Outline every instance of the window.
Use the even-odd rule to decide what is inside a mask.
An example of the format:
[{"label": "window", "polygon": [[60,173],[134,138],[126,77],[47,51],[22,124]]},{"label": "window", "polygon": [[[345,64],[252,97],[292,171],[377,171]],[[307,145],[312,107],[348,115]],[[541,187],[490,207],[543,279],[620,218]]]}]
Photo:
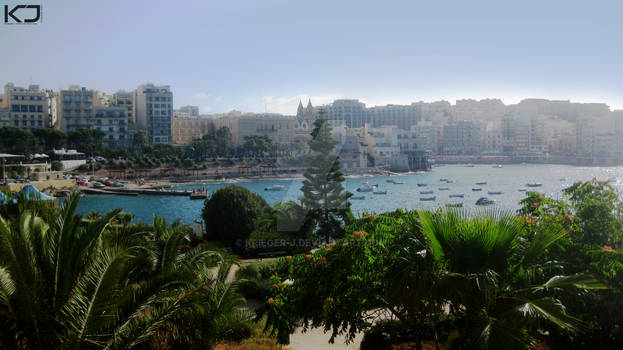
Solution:
[{"label": "window", "polygon": [[19,112],[20,110],[20,105],[16,104],[13,104],[12,107],[12,112]]},{"label": "window", "polygon": [[21,112],[27,112],[28,110],[28,105],[20,105]]},{"label": "window", "polygon": [[37,107],[37,112],[43,112],[43,106],[39,105]]},{"label": "window", "polygon": [[36,106],[32,105],[29,105],[28,107],[28,111],[31,112],[35,112],[36,110]]}]

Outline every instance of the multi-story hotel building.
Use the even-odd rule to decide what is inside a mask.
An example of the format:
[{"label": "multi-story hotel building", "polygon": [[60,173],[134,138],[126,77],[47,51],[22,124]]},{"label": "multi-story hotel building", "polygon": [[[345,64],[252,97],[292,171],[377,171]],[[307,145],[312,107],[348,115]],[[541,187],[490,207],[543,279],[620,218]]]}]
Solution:
[{"label": "multi-story hotel building", "polygon": [[97,106],[93,108],[94,114],[94,124],[90,127],[96,128],[102,131],[106,134],[104,138],[104,146],[111,148],[121,148],[130,146],[131,136],[130,130],[131,124],[131,118],[128,114],[126,107],[110,105],[112,106]]},{"label": "multi-story hotel building", "polygon": [[9,125],[12,126],[27,129],[32,129],[50,127],[52,122],[49,112],[49,105],[47,93],[40,89],[38,85],[31,85],[27,88],[19,87],[14,86],[11,82],[4,86],[4,96],[0,107],[9,109]]},{"label": "multi-story hotel building", "polygon": [[150,143],[168,143],[172,142],[172,135],[171,131],[172,125],[172,115],[173,95],[169,86],[156,86],[150,83],[138,86],[134,93],[135,113],[136,122],[135,126],[136,130],[145,132],[147,138]]},{"label": "multi-story hotel building", "polygon": [[89,129],[95,126],[95,122],[93,109],[94,105],[99,105],[96,91],[75,85],[68,88],[70,89],[58,91],[56,104],[57,116],[56,128],[66,132],[70,132],[79,129]]},{"label": "multi-story hotel building", "polygon": [[127,115],[130,119],[132,124],[136,123],[135,122],[134,105],[135,107],[134,100],[134,92],[128,92],[123,90],[119,90],[113,94],[110,100],[110,104],[115,106],[124,107],[127,111]]}]

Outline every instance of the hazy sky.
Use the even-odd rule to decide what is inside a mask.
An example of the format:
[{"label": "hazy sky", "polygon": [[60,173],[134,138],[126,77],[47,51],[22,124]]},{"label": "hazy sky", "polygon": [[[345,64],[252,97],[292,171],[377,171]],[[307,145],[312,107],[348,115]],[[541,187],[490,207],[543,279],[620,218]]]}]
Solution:
[{"label": "hazy sky", "polygon": [[43,4],[43,24],[26,26],[0,24],[0,81],[26,85],[31,81],[47,88],[58,89],[77,84],[111,93],[119,89],[132,89],[144,82],[170,85],[174,93],[174,106],[198,105],[204,114],[235,109],[244,111],[294,113],[299,100],[310,97],[315,105],[329,102],[335,98],[358,98],[369,105],[469,98],[500,98],[509,104],[531,96],[585,102],[605,102],[616,108],[623,108],[623,3],[619,1],[525,1],[465,1],[268,0],[176,1],[88,0],[19,1],[5,0],[1,4]]}]

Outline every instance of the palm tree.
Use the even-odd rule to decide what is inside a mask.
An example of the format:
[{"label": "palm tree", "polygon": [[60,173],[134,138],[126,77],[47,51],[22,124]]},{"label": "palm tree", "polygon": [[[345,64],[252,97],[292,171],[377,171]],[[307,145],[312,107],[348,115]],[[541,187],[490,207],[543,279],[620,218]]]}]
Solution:
[{"label": "palm tree", "polygon": [[561,290],[569,288],[602,288],[591,276],[580,275],[564,276],[558,263],[544,259],[547,248],[567,233],[560,230],[542,228],[536,232],[527,232],[524,225],[517,218],[497,212],[491,212],[481,216],[472,216],[466,212],[449,211],[442,213],[419,212],[421,231],[430,242],[430,253],[442,267],[432,292],[445,303],[449,313],[457,318],[458,336],[452,343],[452,347],[464,349],[478,348],[483,349],[525,349],[533,343],[540,322],[550,322],[569,331],[578,328],[578,321],[566,313],[563,303],[557,296]]},{"label": "palm tree", "polygon": [[[221,255],[202,247],[190,248],[184,229],[180,225],[167,226],[163,219],[155,218],[153,227],[131,226],[118,209],[85,222],[75,211],[80,198],[73,194],[57,213],[44,219],[29,210],[21,211],[18,222],[10,222],[0,217],[0,326],[0,340],[8,347],[35,349],[46,348],[88,349],[92,348],[123,349],[144,346],[163,334],[181,344],[193,344],[197,337],[176,337],[177,334],[190,334],[201,327],[218,330],[198,338],[207,344],[213,343],[217,337],[226,337],[228,327],[236,326],[246,318],[233,307],[240,303],[234,286],[214,272],[228,269],[232,264]],[[184,323],[179,333],[168,334],[166,330],[183,319],[190,320],[207,314],[212,319],[225,321],[218,323]],[[230,317],[232,323],[225,322]]]}]

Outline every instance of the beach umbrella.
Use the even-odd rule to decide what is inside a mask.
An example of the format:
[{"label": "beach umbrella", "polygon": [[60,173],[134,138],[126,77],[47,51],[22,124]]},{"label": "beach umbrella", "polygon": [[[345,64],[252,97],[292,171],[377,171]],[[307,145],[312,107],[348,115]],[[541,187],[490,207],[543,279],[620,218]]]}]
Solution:
[{"label": "beach umbrella", "polygon": [[14,197],[14,199],[18,199],[22,194],[24,195],[26,199],[30,199],[51,200],[55,200],[55,198],[42,193],[35,187],[31,185],[25,185]]}]

